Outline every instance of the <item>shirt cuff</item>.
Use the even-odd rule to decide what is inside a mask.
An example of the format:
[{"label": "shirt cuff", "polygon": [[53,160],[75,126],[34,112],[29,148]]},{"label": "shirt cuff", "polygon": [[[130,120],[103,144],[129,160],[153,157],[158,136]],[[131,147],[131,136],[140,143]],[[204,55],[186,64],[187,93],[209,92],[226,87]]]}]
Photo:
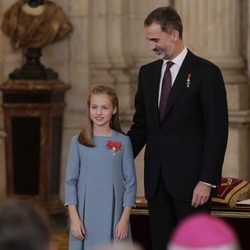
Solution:
[{"label": "shirt cuff", "polygon": [[216,185],[212,185],[212,184],[201,181],[200,182],[213,188],[216,188]]}]

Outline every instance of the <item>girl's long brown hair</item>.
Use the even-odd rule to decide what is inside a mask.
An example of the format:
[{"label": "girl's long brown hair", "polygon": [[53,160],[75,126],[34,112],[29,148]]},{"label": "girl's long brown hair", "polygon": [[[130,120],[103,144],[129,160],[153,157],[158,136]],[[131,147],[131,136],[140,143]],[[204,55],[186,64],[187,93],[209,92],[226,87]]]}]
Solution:
[{"label": "girl's long brown hair", "polygon": [[90,100],[93,95],[99,95],[103,94],[107,95],[110,99],[113,107],[114,109],[116,106],[117,111],[114,115],[113,113],[110,123],[110,128],[119,132],[124,133],[121,129],[119,118],[119,103],[117,95],[113,88],[106,86],[100,85],[98,86],[93,87],[89,94],[87,102],[88,106],[88,118],[86,126],[82,129],[78,137],[78,139],[79,143],[89,147],[95,147],[95,145],[93,135],[93,123],[90,117]]}]

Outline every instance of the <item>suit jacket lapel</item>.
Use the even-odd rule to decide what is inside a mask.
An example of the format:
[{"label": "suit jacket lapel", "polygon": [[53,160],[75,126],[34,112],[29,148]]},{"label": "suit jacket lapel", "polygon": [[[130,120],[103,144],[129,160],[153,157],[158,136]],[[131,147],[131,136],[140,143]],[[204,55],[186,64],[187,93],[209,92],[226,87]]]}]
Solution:
[{"label": "suit jacket lapel", "polygon": [[192,72],[192,61],[193,55],[189,50],[184,60],[178,73],[172,88],[168,98],[167,107],[166,105],[165,119],[168,113],[171,109],[178,98],[186,88],[187,87],[186,83],[188,75],[188,74]]}]

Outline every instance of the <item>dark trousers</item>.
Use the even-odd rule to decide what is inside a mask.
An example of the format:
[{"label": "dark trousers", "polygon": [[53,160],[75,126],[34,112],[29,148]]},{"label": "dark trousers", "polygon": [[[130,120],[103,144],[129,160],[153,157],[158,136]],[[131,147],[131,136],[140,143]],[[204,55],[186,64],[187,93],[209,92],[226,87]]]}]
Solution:
[{"label": "dark trousers", "polygon": [[162,178],[160,178],[156,192],[154,196],[151,200],[148,200],[149,216],[152,244],[152,250],[166,250],[167,245],[173,230],[180,221],[184,218],[194,213],[201,212],[210,212],[211,208],[211,199],[205,204],[194,209],[191,205],[191,200],[188,202],[178,201],[173,198],[166,189]]}]

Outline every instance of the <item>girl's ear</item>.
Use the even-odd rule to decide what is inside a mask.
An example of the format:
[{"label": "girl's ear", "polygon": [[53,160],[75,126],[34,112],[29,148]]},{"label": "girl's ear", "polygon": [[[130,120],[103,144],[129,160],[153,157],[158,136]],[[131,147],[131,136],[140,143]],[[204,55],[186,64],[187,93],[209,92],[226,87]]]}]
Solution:
[{"label": "girl's ear", "polygon": [[58,250],[58,244],[54,241],[50,242],[50,244],[48,250]]},{"label": "girl's ear", "polygon": [[113,111],[113,115],[117,113],[117,107],[115,107]]}]

